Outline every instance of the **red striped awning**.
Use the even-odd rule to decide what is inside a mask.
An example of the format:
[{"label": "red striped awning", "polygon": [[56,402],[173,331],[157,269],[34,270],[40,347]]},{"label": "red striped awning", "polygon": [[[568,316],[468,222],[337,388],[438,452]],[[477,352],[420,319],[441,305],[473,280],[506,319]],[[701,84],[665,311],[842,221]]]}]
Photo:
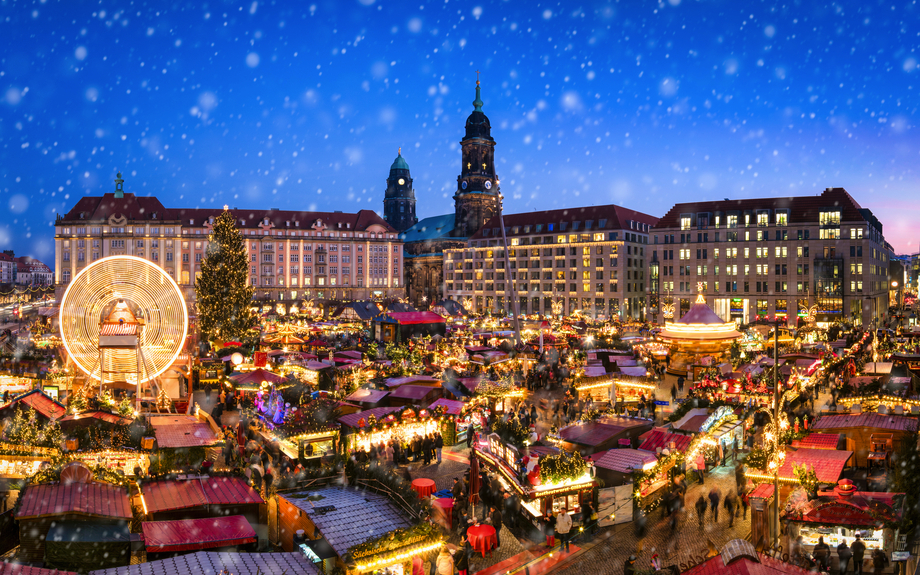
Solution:
[{"label": "red striped awning", "polygon": [[102,325],[100,332],[101,336],[135,335],[136,335],[138,326],[132,323],[127,323],[111,324],[107,323]]},{"label": "red striped awning", "polygon": [[240,515],[224,517],[167,521],[142,522],[142,530],[147,552],[176,552],[208,549],[253,543],[257,540],[256,533],[244,516]]}]

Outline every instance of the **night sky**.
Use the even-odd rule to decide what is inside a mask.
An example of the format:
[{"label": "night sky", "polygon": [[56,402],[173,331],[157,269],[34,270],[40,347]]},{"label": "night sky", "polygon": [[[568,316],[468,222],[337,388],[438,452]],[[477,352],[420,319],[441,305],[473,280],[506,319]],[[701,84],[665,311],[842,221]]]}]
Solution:
[{"label": "night sky", "polygon": [[69,210],[81,196],[111,192],[116,171],[124,172],[126,192],[157,196],[168,207],[221,207],[380,211],[388,169],[400,146],[414,176],[419,218],[449,212],[460,166],[459,144],[480,69],[485,113],[490,117],[506,212],[615,202],[659,217],[677,201],[812,194],[841,185],[882,220],[887,240],[900,252],[917,252],[916,222],[920,221],[917,120],[920,10],[915,2],[846,2],[838,4],[673,0],[667,2],[577,3],[355,0],[308,2],[28,2],[6,0],[0,8],[0,247],[52,261],[54,215]]}]

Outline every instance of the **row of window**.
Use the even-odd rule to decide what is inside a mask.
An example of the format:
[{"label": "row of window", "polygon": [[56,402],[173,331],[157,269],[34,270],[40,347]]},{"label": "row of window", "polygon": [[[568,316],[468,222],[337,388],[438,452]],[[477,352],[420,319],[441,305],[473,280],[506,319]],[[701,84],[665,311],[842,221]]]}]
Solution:
[{"label": "row of window", "polygon": [[[568,292],[589,292],[602,293],[606,291],[613,293],[618,291],[618,282],[612,282],[608,284],[602,283],[581,282],[583,283],[542,283],[519,284],[515,286],[518,292],[566,292],[566,284],[569,288]],[[447,282],[447,291],[453,291],[456,285],[456,290],[477,291],[494,291],[503,292],[505,288],[505,283],[461,283]],[[644,292],[645,283],[630,283],[625,284],[626,292]]]}]

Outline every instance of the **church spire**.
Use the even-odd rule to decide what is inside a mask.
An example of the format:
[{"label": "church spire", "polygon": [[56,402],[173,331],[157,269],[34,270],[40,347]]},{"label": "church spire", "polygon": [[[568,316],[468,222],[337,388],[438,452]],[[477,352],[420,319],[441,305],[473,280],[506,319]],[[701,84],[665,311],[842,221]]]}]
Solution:
[{"label": "church spire", "polygon": [[476,99],[472,102],[474,106],[474,111],[482,112],[483,101],[481,100],[480,89],[479,71],[477,69],[476,91]]}]

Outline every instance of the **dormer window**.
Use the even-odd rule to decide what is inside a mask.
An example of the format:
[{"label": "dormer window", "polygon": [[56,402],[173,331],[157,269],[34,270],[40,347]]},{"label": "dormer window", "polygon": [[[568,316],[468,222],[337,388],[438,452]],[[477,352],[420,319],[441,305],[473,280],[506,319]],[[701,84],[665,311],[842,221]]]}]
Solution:
[{"label": "dormer window", "polygon": [[598,224],[598,228],[602,228],[606,227],[607,220],[605,219],[600,219]]},{"label": "dormer window", "polygon": [[592,226],[593,222],[593,220],[587,220],[585,223],[585,230],[590,230]]},{"label": "dormer window", "polygon": [[290,227],[291,222],[290,221],[286,221],[286,227]]},{"label": "dormer window", "polygon": [[295,221],[295,227],[299,227],[299,221]]},{"label": "dormer window", "polygon": [[579,229],[580,223],[579,221],[575,221],[572,225],[572,230],[575,231]]},{"label": "dormer window", "polygon": [[192,219],[189,220],[189,226],[194,225],[194,220]]},{"label": "dormer window", "polygon": [[213,216],[209,216],[209,223],[213,225],[214,221],[214,217]]},{"label": "dormer window", "polygon": [[350,229],[350,223],[347,223],[346,225],[346,229]]},{"label": "dormer window", "polygon": [[265,217],[263,221],[263,224],[267,226],[268,224],[269,226],[269,218]]}]

